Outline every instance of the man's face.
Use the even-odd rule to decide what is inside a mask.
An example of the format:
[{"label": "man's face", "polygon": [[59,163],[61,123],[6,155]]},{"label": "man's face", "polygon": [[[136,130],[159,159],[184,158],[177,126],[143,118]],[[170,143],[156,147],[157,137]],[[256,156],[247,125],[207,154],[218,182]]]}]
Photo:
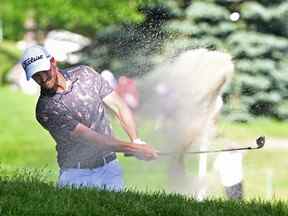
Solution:
[{"label": "man's face", "polygon": [[56,92],[57,88],[57,81],[58,83],[56,67],[52,62],[50,70],[37,72],[37,73],[32,76],[32,77],[36,83],[38,83],[41,87],[43,89],[49,91]]}]

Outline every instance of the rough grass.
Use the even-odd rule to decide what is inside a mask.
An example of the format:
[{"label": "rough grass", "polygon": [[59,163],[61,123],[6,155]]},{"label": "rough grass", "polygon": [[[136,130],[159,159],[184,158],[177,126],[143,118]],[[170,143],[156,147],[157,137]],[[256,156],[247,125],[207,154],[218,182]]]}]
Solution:
[{"label": "rough grass", "polygon": [[216,215],[231,216],[235,215],[240,216],[259,215],[263,216],[284,215],[288,215],[288,206],[286,202],[274,200],[270,202],[261,200],[239,201],[226,201],[219,199],[210,199],[199,202],[186,196],[182,196],[175,194],[166,194],[162,192],[146,193],[128,190],[121,192],[112,192],[101,190],[92,189],[58,188],[52,183],[43,181],[42,172],[31,172],[28,170],[22,170],[16,175],[8,177],[4,176],[0,177],[0,215],[10,216],[11,215],[108,215],[142,215],[147,215],[151,216],[156,215],[207,215],[211,216]]}]

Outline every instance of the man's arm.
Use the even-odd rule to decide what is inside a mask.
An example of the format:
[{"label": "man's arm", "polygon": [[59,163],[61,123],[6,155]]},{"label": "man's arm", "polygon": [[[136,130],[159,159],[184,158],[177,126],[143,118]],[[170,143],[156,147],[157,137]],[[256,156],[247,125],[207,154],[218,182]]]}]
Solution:
[{"label": "man's arm", "polygon": [[125,130],[131,141],[132,143],[133,141],[133,140],[137,139],[137,134],[136,125],[131,111],[124,101],[121,98],[114,90],[112,93],[103,98],[104,103],[113,111],[119,120],[124,130]]},{"label": "man's arm", "polygon": [[91,68],[86,66],[85,71],[92,76],[93,82],[97,83],[95,90],[95,94],[98,94],[105,104],[106,105],[112,110],[119,120],[122,126],[132,142],[133,142],[133,140],[137,139],[137,135],[135,123],[132,114],[130,110],[126,104],[121,98],[111,87],[108,82],[101,77],[100,74],[95,71]]},{"label": "man's arm", "polygon": [[80,123],[78,123],[74,130],[72,132],[72,136],[83,139],[90,143],[95,144],[104,150],[117,152],[121,152],[134,155],[137,158],[141,160],[151,160],[156,159],[158,155],[157,154],[156,150],[151,146],[146,144],[144,145],[140,145],[119,140],[113,137],[108,136],[100,134],[92,130],[84,125]]},{"label": "man's arm", "polygon": [[39,123],[46,129],[51,133],[56,133],[64,137],[72,135],[74,138],[78,138],[82,139],[88,143],[95,145],[104,150],[128,153],[133,155],[137,158],[143,160],[149,160],[156,159],[158,153],[151,146],[147,145],[138,145],[133,143],[125,142],[115,139],[115,138],[97,133],[75,119],[73,117],[70,111],[61,103],[52,100],[48,103],[47,101],[41,100],[37,105],[36,113],[36,117]]}]

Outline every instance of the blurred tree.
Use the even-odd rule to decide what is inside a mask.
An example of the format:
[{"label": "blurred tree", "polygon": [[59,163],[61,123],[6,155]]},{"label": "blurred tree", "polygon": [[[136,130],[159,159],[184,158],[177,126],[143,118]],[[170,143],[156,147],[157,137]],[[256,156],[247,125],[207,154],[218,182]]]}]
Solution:
[{"label": "blurred tree", "polygon": [[[231,85],[225,94],[226,105],[224,111],[231,119],[239,121],[247,121],[253,116],[268,116],[286,120],[288,116],[287,102],[288,98],[288,79],[286,74],[288,66],[288,26],[287,22],[288,10],[288,0],[260,0],[256,1],[218,0],[175,0],[119,1],[97,1],[93,3],[89,1],[79,0],[72,8],[71,1],[58,0],[53,3],[47,0],[46,7],[40,6],[40,1],[35,0],[33,5],[38,5],[35,14],[38,26],[42,29],[65,28],[91,36],[97,31],[92,45],[84,49],[82,63],[87,63],[93,65],[99,70],[110,69],[118,75],[124,74],[132,76],[142,74],[150,70],[155,63],[160,62],[168,55],[174,55],[186,49],[203,47],[227,51],[234,56],[236,67],[236,76]],[[12,9],[6,6],[6,12]],[[131,25],[130,21],[139,22]],[[56,7],[54,12],[51,7]]]},{"label": "blurred tree", "polygon": [[[235,88],[231,90],[231,97],[240,91],[242,96],[248,96],[252,99],[249,102],[243,101],[241,102],[246,105],[248,111],[252,114],[258,116],[266,116],[275,117],[279,119],[287,119],[288,110],[283,109],[284,105],[288,99],[287,95],[288,87],[287,79],[282,75],[287,74],[288,61],[287,60],[288,56],[287,23],[283,20],[287,20],[288,10],[288,1],[282,1],[269,1],[251,1],[249,2],[244,2],[238,5],[239,11],[243,25],[243,29],[230,35],[227,39],[227,43],[230,51],[235,58],[237,72],[240,74],[236,78],[233,84],[238,85],[238,89]],[[239,77],[247,75],[246,82]],[[262,86],[262,88],[254,89],[258,86]],[[230,113],[233,113],[233,106],[231,109]]]},{"label": "blurred tree", "polygon": [[48,0],[31,0],[27,1],[11,0],[1,0],[0,13],[0,18],[3,22],[4,28],[4,39],[17,40],[22,38],[25,30],[23,25],[27,16],[31,16],[31,13],[36,22],[37,28],[45,33],[46,32],[52,29],[63,29],[68,30],[88,36],[93,37],[95,36],[95,32],[111,24],[135,22],[141,21],[143,17],[137,10],[139,4],[146,1],[124,0],[107,0],[103,1],[99,0],[94,1],[86,0],[56,0],[52,1]]},{"label": "blurred tree", "polygon": [[208,1],[193,0],[189,6],[178,10],[177,18],[170,21],[165,25],[166,31],[171,32],[176,35],[166,46],[169,52],[177,52],[174,50],[179,50],[202,47],[224,50],[232,54],[235,60],[236,68],[236,75],[232,84],[225,94],[226,105],[225,112],[231,119],[239,121],[245,121],[250,120],[252,116],[266,116],[275,117],[279,119],[287,119],[288,115],[287,102],[288,83],[286,78],[288,65],[288,47],[287,30],[288,2],[284,0],[270,1],[266,0],[252,1],[206,0]]},{"label": "blurred tree", "polygon": [[123,74],[131,76],[138,76],[148,72],[157,60],[154,57],[158,54],[161,49],[163,41],[166,36],[161,29],[162,24],[171,17],[173,16],[167,9],[167,7],[163,6],[160,1],[149,1],[148,4],[142,2],[138,10],[143,14],[144,18],[142,23],[129,25],[125,24],[108,26],[105,30],[97,32],[93,44],[81,51],[83,57],[81,63],[93,65],[95,67],[100,71],[106,69],[110,69],[118,76]]},{"label": "blurred tree", "polygon": [[100,69],[111,68],[117,75],[126,74],[132,76],[142,74],[150,70],[153,65],[164,60],[168,56],[175,55],[184,50],[203,47],[222,50],[231,53],[235,60],[236,70],[236,75],[231,86],[227,90],[224,96],[226,103],[224,111],[231,120],[246,122],[256,116],[268,116],[286,120],[288,116],[287,102],[288,98],[288,79],[286,75],[288,63],[288,43],[287,36],[288,23],[286,22],[288,14],[288,4],[287,0],[267,1],[263,0],[259,1],[197,0],[190,1],[180,0],[166,0],[147,4],[141,7],[141,11],[144,15],[144,22],[137,25],[127,25],[114,27],[98,33],[94,44],[85,50],[83,62],[91,64]]}]

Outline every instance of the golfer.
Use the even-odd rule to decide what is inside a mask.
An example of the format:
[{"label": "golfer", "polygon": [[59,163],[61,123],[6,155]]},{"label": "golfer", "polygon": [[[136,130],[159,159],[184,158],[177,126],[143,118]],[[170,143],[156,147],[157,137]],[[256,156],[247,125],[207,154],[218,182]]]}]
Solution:
[{"label": "golfer", "polygon": [[[117,94],[101,76],[91,68],[87,66],[79,66],[62,70],[59,69],[55,60],[43,47],[36,45],[25,50],[21,61],[28,81],[31,77],[41,86],[41,92],[37,103],[36,112],[36,117],[38,121],[51,135],[56,142],[57,158],[58,164],[60,168],[60,172],[58,186],[94,187],[105,188],[111,190],[121,190],[123,187],[123,181],[121,168],[116,158],[115,152],[121,152],[132,155],[141,160],[152,160],[158,157],[157,152],[153,147],[147,144],[138,145],[143,142],[137,136],[136,127],[130,110]],[[115,114],[132,142],[121,141],[113,136],[109,121],[107,117],[106,108],[104,105],[111,109]]]}]

